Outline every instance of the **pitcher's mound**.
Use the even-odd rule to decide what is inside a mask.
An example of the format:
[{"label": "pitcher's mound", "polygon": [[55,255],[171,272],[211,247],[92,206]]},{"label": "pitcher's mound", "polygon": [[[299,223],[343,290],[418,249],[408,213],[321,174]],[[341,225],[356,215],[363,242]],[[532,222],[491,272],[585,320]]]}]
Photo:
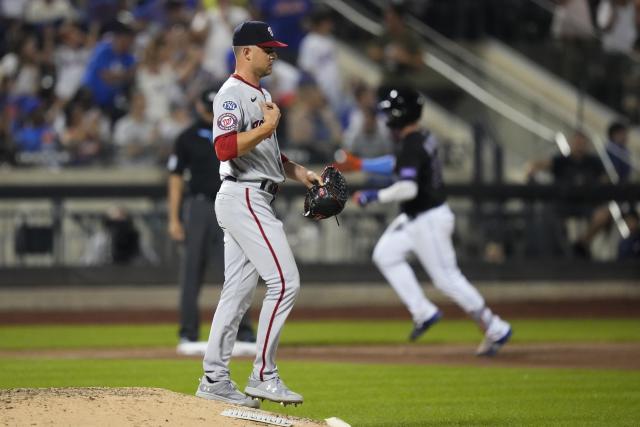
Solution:
[{"label": "pitcher's mound", "polygon": [[[239,407],[155,388],[47,388],[45,389],[18,389],[0,390],[0,425],[13,426],[70,425],[84,425],[112,427],[117,426],[215,426],[265,426],[264,423],[231,418],[220,415],[225,410]],[[296,426],[313,427],[327,425],[315,421],[279,415]],[[251,410],[263,414],[276,415],[265,411]]]}]

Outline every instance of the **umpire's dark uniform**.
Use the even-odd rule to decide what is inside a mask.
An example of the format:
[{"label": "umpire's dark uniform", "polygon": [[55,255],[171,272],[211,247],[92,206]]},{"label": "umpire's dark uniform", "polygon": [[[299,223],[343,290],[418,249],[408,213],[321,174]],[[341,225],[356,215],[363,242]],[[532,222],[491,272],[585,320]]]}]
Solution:
[{"label": "umpire's dark uniform", "polygon": [[174,150],[168,165],[170,173],[181,175],[188,169],[191,175],[188,185],[188,192],[185,196],[182,210],[185,229],[185,246],[180,271],[181,293],[180,337],[193,341],[198,341],[199,324],[198,299],[206,264],[211,259],[215,259],[222,254],[222,242],[223,234],[217,223],[214,208],[214,201],[221,182],[219,176],[219,163],[211,144],[212,139],[211,124],[200,119],[180,134],[175,143]]},{"label": "umpire's dark uniform", "polygon": [[[189,341],[197,341],[199,333],[199,320],[198,299],[207,262],[214,261],[216,265],[222,266],[223,246],[223,233],[217,222],[214,207],[215,198],[221,183],[219,175],[219,163],[212,145],[211,123],[200,117],[197,121],[179,135],[175,143],[173,153],[168,162],[168,168],[171,174],[182,176],[187,169],[190,173],[190,179],[188,183],[188,191],[184,198],[182,216],[185,229],[185,246],[180,269],[181,294],[180,301],[180,325],[179,334],[180,338]],[[254,342],[255,338],[248,315],[244,316],[238,332],[238,340]]]}]

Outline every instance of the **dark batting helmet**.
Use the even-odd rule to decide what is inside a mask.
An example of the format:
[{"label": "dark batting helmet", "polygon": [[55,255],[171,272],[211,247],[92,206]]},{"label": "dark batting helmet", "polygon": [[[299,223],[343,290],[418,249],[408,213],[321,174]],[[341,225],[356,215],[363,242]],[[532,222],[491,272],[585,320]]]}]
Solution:
[{"label": "dark batting helmet", "polygon": [[421,117],[424,100],[420,93],[412,89],[406,88],[389,88],[383,92],[379,106],[387,117],[387,126],[392,129],[399,129],[415,122]]}]

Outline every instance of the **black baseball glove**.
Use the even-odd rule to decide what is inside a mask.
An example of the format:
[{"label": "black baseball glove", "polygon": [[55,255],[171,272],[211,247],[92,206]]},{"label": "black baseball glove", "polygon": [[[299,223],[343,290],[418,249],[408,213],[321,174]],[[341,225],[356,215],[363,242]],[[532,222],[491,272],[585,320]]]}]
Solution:
[{"label": "black baseball glove", "polygon": [[315,220],[319,220],[338,215],[343,209],[348,198],[346,181],[341,172],[332,166],[326,166],[321,175],[323,186],[315,185],[308,189],[305,199],[304,208],[304,216]]}]

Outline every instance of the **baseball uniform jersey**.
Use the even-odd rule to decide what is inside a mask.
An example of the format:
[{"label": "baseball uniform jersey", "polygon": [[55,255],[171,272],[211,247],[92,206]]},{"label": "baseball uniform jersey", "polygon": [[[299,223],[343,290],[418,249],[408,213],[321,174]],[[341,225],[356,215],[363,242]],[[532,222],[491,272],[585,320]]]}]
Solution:
[{"label": "baseball uniform jersey", "polygon": [[414,181],[418,187],[417,196],[400,204],[402,213],[390,224],[376,245],[373,255],[374,262],[408,308],[416,324],[421,324],[434,316],[438,311],[437,307],[427,299],[407,260],[408,254],[413,252],[427,271],[435,286],[453,300],[479,323],[489,338],[497,341],[510,330],[510,326],[487,308],[483,298],[462,273],[457,264],[455,250],[452,243],[455,219],[446,201],[441,164],[438,154],[438,140],[430,133],[417,131],[406,135],[400,143],[396,161],[395,172],[398,179]]},{"label": "baseball uniform jersey", "polygon": [[[229,134],[249,131],[263,124],[263,115],[260,105],[266,102],[271,102],[271,96],[268,91],[243,80],[240,76],[233,74],[223,85],[216,96],[214,102],[214,114],[216,118],[213,125],[213,136],[214,140]],[[282,183],[285,179],[284,171],[275,131],[272,136],[264,140],[248,153],[242,156],[220,163],[220,172],[221,178],[231,176],[240,181],[247,181],[260,182],[266,179],[275,183]]]},{"label": "baseball uniform jersey", "polygon": [[[257,334],[257,352],[252,377],[260,381],[267,381],[278,376],[275,358],[281,330],[299,292],[300,280],[294,257],[288,243],[281,221],[276,218],[272,205],[276,191],[273,186],[265,186],[265,182],[278,184],[284,181],[285,177],[282,157],[278,145],[276,133],[265,139],[249,152],[221,163],[220,172],[223,183],[216,198],[215,209],[218,221],[225,234],[225,280],[219,303],[214,316],[207,349],[203,363],[206,375],[213,381],[223,381],[229,378],[228,366],[239,322],[251,304],[259,275],[265,281],[267,288],[261,311]],[[227,135],[248,131],[261,125],[264,119],[260,104],[272,100],[267,91],[243,80],[240,76],[232,75],[221,88],[214,100],[214,143]]]}]

